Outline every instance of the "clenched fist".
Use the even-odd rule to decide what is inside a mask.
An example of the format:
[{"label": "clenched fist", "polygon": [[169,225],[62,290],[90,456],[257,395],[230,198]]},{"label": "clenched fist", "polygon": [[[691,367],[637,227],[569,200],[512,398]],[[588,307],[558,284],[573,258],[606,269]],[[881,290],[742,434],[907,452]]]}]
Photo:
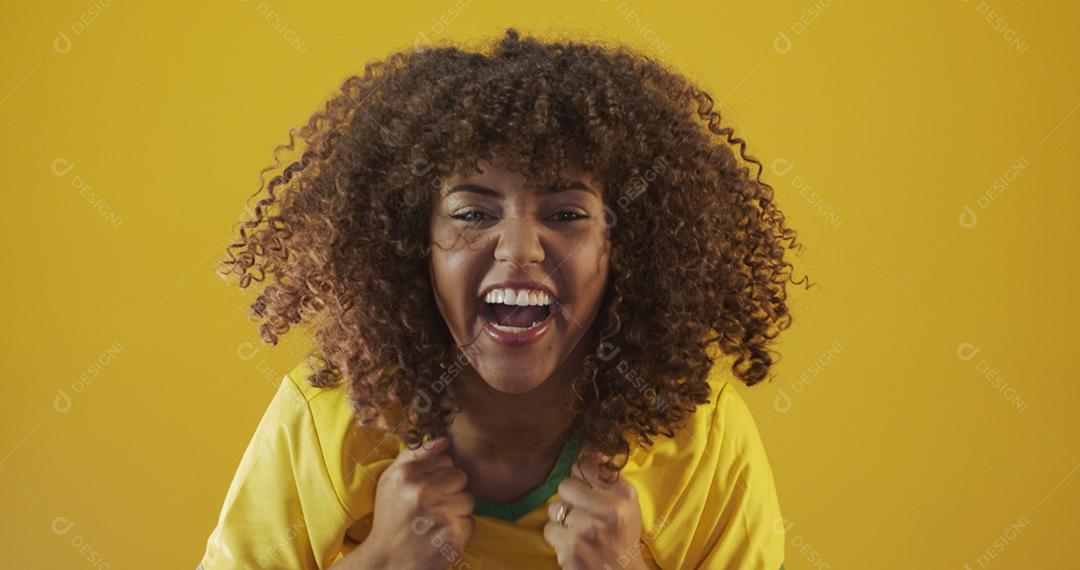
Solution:
[{"label": "clenched fist", "polygon": [[[636,489],[625,479],[620,478],[613,484],[603,484],[599,478],[599,466],[603,456],[587,450],[575,464],[571,476],[562,481],[558,488],[559,499],[551,503],[548,510],[549,521],[544,528],[544,538],[555,550],[560,567],[564,569],[584,570],[616,568],[645,569],[645,564],[639,553],[642,516]],[[564,515],[562,524],[557,520]]]},{"label": "clenched fist", "polygon": [[405,449],[380,476],[376,489],[373,525],[369,536],[333,569],[340,570],[352,568],[437,569],[444,570],[460,557],[474,529],[472,514],[475,501],[472,495],[464,491],[467,479],[465,472],[453,466],[452,458],[445,453],[450,443],[447,435],[427,441],[415,450]]}]

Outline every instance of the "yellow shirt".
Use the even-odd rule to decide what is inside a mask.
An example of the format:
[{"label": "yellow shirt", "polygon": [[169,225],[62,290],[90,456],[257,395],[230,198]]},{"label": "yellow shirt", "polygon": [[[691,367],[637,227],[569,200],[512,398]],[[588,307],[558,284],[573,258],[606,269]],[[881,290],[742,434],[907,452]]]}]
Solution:
[{"label": "yellow shirt", "polygon": [[[201,570],[264,568],[326,569],[354,548],[370,532],[377,478],[405,446],[398,438],[356,425],[344,385],[331,389],[314,388],[304,381],[310,369],[303,363],[285,376],[241,458],[200,565]],[[716,364],[709,373],[710,403],[701,405],[673,438],[657,437],[651,449],[634,448],[621,474],[637,489],[643,520],[641,553],[649,568],[782,569],[785,533],[771,469],[755,423],[744,401],[729,381],[730,369]],[[547,506],[558,494],[514,522],[487,516],[475,516],[475,530],[453,569],[558,569],[554,553],[541,532],[548,520]]]}]

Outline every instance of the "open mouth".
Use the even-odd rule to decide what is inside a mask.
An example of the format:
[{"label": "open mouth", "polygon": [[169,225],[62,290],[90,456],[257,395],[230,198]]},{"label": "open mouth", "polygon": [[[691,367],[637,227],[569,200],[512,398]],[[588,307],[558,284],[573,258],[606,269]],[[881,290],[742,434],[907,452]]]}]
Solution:
[{"label": "open mouth", "polygon": [[551,317],[551,306],[547,305],[522,307],[518,305],[508,305],[501,303],[489,303],[485,301],[480,302],[484,318],[494,327],[499,330],[510,333],[524,332],[539,325]]},{"label": "open mouth", "polygon": [[537,342],[551,331],[558,303],[550,292],[539,286],[519,287],[496,286],[489,289],[476,300],[477,312],[484,320],[484,332],[491,340],[508,347],[520,347]]}]

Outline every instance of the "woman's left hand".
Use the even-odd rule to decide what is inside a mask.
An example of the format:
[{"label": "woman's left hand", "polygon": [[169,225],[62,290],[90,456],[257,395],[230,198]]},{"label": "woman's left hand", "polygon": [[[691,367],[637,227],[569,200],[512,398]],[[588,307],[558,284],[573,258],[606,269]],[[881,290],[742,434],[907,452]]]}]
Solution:
[{"label": "woman's left hand", "polygon": [[[642,517],[637,492],[633,485],[621,477],[613,484],[607,485],[600,481],[598,467],[602,456],[594,452],[585,452],[571,470],[572,475],[562,481],[558,488],[559,499],[551,503],[548,510],[549,520],[544,529],[544,538],[555,550],[560,567],[564,569],[586,570],[611,568],[640,569],[646,568],[640,554],[640,540]],[[564,527],[556,520],[561,505],[569,508]]]}]

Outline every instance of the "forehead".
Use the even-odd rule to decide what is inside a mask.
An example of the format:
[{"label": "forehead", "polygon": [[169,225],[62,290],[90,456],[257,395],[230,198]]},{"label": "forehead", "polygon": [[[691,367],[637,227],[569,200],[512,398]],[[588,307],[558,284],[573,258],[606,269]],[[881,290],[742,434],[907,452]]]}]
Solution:
[{"label": "forehead", "polygon": [[456,173],[445,180],[441,193],[445,196],[459,192],[470,192],[497,197],[520,189],[545,194],[555,194],[567,191],[582,191],[600,198],[602,194],[602,186],[596,178],[576,165],[567,165],[558,174],[559,178],[548,183],[529,185],[524,174],[511,169],[497,160],[493,162],[483,159],[476,162],[478,171]]}]

